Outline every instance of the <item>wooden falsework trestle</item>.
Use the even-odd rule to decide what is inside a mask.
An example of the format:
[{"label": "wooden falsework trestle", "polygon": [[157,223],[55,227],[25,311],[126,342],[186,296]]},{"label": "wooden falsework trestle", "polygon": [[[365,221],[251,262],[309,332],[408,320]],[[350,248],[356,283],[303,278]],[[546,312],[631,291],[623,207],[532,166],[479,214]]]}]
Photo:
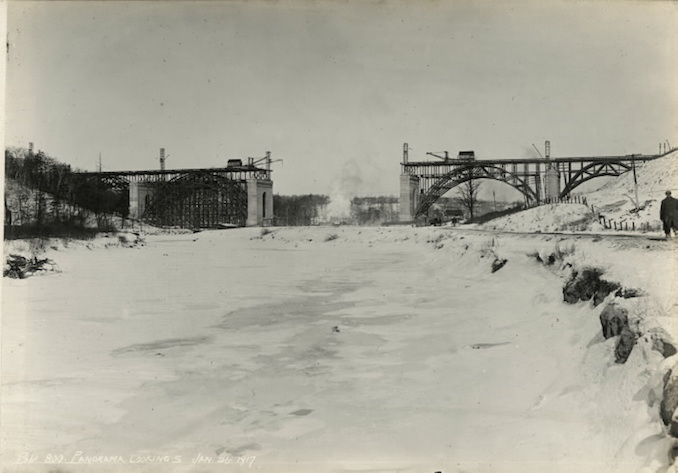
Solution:
[{"label": "wooden falsework trestle", "polygon": [[225,223],[238,226],[245,226],[247,218],[247,193],[245,187],[245,183],[229,179],[217,173],[204,172],[181,175],[169,181],[155,183],[156,189],[154,194],[141,219],[157,226],[169,227],[198,228],[214,228]]}]

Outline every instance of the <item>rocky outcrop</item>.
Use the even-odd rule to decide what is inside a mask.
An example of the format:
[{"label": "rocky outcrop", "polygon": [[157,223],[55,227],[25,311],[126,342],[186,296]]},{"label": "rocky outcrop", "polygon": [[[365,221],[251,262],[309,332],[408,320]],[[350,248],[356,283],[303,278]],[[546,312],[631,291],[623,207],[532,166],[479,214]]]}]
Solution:
[{"label": "rocky outcrop", "polygon": [[626,362],[632,351],[640,334],[630,328],[629,323],[628,310],[620,306],[614,302],[609,302],[600,314],[600,321],[604,338],[607,339],[614,337],[619,337],[616,344],[615,351],[615,361],[622,364]]},{"label": "rocky outcrop", "polygon": [[678,352],[674,344],[670,341],[670,337],[664,332],[655,332],[650,335],[652,344],[652,348],[662,354],[665,359],[674,355]]},{"label": "rocky outcrop", "polygon": [[665,359],[678,353],[670,335],[661,327],[649,325],[637,316],[629,313],[629,307],[633,310],[634,305],[621,299],[615,299],[607,304],[599,316],[603,335],[605,339],[619,337],[615,349],[615,359],[617,363],[625,363],[640,337],[644,337],[652,349],[660,353]]},{"label": "rocky outcrop", "polygon": [[584,301],[593,300],[594,307],[598,305],[611,293],[619,289],[620,285],[617,283],[607,281],[601,278],[603,271],[597,268],[586,268],[580,271],[573,271],[571,279],[565,285],[563,289],[563,297],[565,302],[573,304],[579,301]]},{"label": "rocky outcrop", "polygon": [[500,258],[496,257],[492,264],[492,273],[496,272],[497,271],[503,267],[507,262],[507,260],[505,259]]},{"label": "rocky outcrop", "polygon": [[629,327],[623,327],[615,348],[615,361],[621,364],[625,363],[629,357],[633,349],[636,344],[637,338],[637,334],[632,331]]},{"label": "rocky outcrop", "polygon": [[612,302],[606,305],[606,306],[600,315],[600,320],[603,334],[606,339],[616,336],[621,335],[624,328],[628,328],[628,310]]},{"label": "rocky outcrop", "polygon": [[660,415],[663,422],[668,428],[670,435],[678,438],[678,365],[667,372],[664,378],[664,384],[662,400],[660,404]]},{"label": "rocky outcrop", "polygon": [[629,298],[633,298],[640,297],[644,295],[644,293],[642,290],[634,288],[619,288],[615,294],[616,297]]}]

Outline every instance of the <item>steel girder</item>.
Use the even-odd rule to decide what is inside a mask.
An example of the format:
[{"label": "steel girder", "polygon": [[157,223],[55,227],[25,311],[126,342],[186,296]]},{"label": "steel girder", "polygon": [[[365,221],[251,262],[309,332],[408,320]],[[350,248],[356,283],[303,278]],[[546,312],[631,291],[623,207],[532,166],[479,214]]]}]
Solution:
[{"label": "steel girder", "polygon": [[440,177],[435,179],[431,186],[425,185],[419,203],[415,212],[415,217],[426,214],[431,206],[441,197],[450,190],[472,179],[492,179],[507,183],[523,194],[528,201],[538,200],[538,193],[528,182],[530,174],[519,175],[514,169],[513,173],[507,169],[509,163],[504,164],[492,163],[484,163],[476,161],[476,162],[458,166]]},{"label": "steel girder", "polygon": [[561,174],[565,176],[565,186],[560,194],[561,198],[566,196],[571,193],[574,189],[585,182],[594,178],[607,176],[616,177],[626,172],[630,171],[633,167],[633,160],[625,161],[620,160],[615,162],[611,161],[603,162],[593,162],[583,165],[579,170],[572,170],[570,163],[567,169],[561,169]]},{"label": "steel girder", "polygon": [[222,224],[230,224],[240,226],[245,226],[247,218],[247,200],[246,183],[230,179],[221,173],[207,170],[203,172],[193,172],[175,177],[167,181],[154,183],[156,190],[141,219],[155,225],[164,227],[173,226],[187,228],[214,228]]}]

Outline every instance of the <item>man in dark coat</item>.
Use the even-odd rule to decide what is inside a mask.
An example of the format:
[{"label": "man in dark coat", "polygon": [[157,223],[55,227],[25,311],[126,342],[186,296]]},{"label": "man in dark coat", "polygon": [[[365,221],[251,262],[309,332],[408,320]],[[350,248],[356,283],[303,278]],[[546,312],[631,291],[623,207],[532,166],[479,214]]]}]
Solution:
[{"label": "man in dark coat", "polygon": [[678,228],[678,200],[671,196],[671,191],[666,191],[666,198],[662,200],[660,210],[660,218],[663,224],[663,228],[666,235],[666,239],[670,238],[671,229],[675,229]]}]

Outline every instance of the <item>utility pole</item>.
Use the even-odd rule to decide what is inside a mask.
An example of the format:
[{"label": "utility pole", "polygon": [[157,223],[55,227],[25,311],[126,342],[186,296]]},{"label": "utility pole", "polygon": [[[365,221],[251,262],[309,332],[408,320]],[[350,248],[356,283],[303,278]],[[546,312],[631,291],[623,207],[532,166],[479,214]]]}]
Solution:
[{"label": "utility pole", "polygon": [[101,151],[99,154],[98,171],[98,172],[102,172],[102,164]]},{"label": "utility pole", "polygon": [[633,170],[634,186],[635,196],[636,212],[640,211],[639,210],[639,209],[638,189],[636,172],[635,159],[632,158],[632,166]]}]

